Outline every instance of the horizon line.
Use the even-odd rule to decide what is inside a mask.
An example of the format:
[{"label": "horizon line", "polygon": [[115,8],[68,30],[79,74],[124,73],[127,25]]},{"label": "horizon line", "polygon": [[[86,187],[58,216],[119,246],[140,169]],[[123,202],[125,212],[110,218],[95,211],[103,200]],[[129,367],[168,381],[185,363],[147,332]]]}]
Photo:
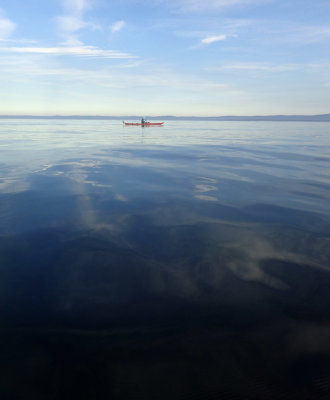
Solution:
[{"label": "horizon line", "polygon": [[[209,115],[205,116],[197,115],[153,115],[144,114],[145,117],[152,118],[224,118],[231,117],[236,118],[245,117],[249,118],[254,117],[311,117],[330,116],[330,113],[321,113],[319,114],[261,114],[239,115],[235,114],[217,115]],[[50,118],[71,118],[69,117],[96,118],[141,118],[140,114],[111,115],[107,114],[0,114],[0,118],[7,117],[27,117]]]}]

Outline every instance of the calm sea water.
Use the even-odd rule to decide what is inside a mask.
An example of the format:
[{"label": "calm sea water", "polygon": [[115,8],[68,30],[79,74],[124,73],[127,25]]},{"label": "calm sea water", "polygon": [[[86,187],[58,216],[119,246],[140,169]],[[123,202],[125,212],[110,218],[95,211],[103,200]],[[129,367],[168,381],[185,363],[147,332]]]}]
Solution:
[{"label": "calm sea water", "polygon": [[120,121],[46,120],[28,120],[2,119],[0,130],[0,397],[6,399],[162,399],[328,399],[330,394],[330,123],[265,122],[166,122],[164,127],[123,127]]}]

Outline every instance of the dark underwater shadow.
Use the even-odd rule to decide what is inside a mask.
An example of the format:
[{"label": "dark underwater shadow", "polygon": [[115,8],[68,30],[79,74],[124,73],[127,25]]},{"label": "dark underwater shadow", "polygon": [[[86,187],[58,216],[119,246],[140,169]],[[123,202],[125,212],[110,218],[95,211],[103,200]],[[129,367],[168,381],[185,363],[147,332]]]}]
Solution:
[{"label": "dark underwater shadow", "polygon": [[[289,218],[279,219],[277,207],[268,213],[267,223],[263,225],[265,208],[258,206],[240,210],[216,207],[205,212],[189,207],[189,213],[184,215],[184,204],[177,204],[160,209],[158,203],[147,210],[138,208],[128,214],[126,205],[116,209],[115,232],[113,227],[114,219],[103,218],[103,224],[76,224],[70,229],[57,228],[37,230],[12,236],[2,236],[0,245],[1,267],[0,303],[2,356],[0,361],[2,395],[28,399],[104,398],[184,399],[188,398],[303,399],[315,398],[327,395],[326,379],[330,366],[329,332],[330,278],[325,250],[320,257],[315,256],[329,240],[322,235],[294,227],[298,220],[295,216],[290,228],[279,223]],[[117,215],[119,208],[123,213],[121,218]]]}]

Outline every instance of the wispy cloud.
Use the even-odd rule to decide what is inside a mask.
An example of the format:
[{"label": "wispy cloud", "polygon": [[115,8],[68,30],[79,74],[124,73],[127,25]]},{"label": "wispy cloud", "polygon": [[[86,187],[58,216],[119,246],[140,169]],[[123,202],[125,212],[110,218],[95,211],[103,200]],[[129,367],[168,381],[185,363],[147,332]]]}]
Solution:
[{"label": "wispy cloud", "polygon": [[67,55],[76,56],[97,57],[102,58],[123,59],[136,58],[136,57],[127,53],[119,52],[111,50],[106,50],[98,48],[94,46],[85,46],[72,46],[44,47],[0,47],[0,52],[15,53],[43,54],[48,55],[63,56]]},{"label": "wispy cloud", "polygon": [[0,37],[0,42],[12,43],[21,44],[34,44],[38,42],[36,40],[24,39],[1,39]]},{"label": "wispy cloud", "polygon": [[83,29],[97,30],[102,28],[97,23],[86,20],[84,16],[85,12],[92,7],[92,2],[89,0],[62,0],[63,6],[66,14],[55,17],[60,36],[62,36],[65,41],[64,44],[73,45],[77,45],[82,44],[79,38],[78,32]]},{"label": "wispy cloud", "polygon": [[89,0],[62,0],[62,2],[64,9],[73,14],[81,14],[88,9],[92,7],[92,2]]},{"label": "wispy cloud", "polygon": [[[168,23],[167,29],[172,31],[175,35],[181,38],[189,38],[197,40],[199,43],[194,45],[190,48],[194,49],[206,46],[216,42],[229,40],[231,38],[239,37],[244,30],[253,25],[254,21],[246,19],[210,18],[205,18],[199,21],[199,18],[194,17],[189,20],[189,24],[185,24],[185,19],[183,18],[173,20],[171,25]],[[194,30],[190,28],[194,26]],[[166,29],[163,26],[162,29]]]},{"label": "wispy cloud", "polygon": [[219,10],[224,9],[229,7],[240,6],[263,2],[265,0],[175,0],[168,2],[182,12],[201,12],[213,10]]},{"label": "wispy cloud", "polygon": [[288,30],[287,34],[282,36],[282,40],[288,42],[301,42],[307,44],[318,42],[320,42],[324,40],[328,40],[330,37],[330,25],[324,26],[305,26],[292,26],[290,30]]},{"label": "wispy cloud", "polygon": [[316,74],[320,75],[328,72],[330,66],[329,62],[317,63],[289,63],[285,64],[267,63],[257,62],[255,63],[251,62],[246,63],[231,63],[220,65],[222,66],[208,68],[207,70],[212,72],[221,71],[225,71],[241,73],[257,73],[259,77],[261,73],[282,73],[294,71],[299,71],[303,73],[310,73],[314,75]]},{"label": "wispy cloud", "polygon": [[223,34],[221,35],[207,37],[201,40],[202,45],[203,44],[208,44],[206,45],[219,41],[223,41],[227,39],[227,35]]},{"label": "wispy cloud", "polygon": [[329,40],[330,36],[330,24],[323,24],[315,25],[297,22],[296,21],[271,19],[263,19],[257,20],[251,20],[251,30],[249,34],[253,34],[258,41],[281,45],[286,44],[294,45],[299,44],[308,45],[316,43],[320,43]]},{"label": "wispy cloud", "polygon": [[[131,65],[131,59],[127,59],[121,63],[116,63],[109,65],[105,68],[99,68],[96,74],[94,68],[80,67],[69,67],[59,62],[53,62],[43,57],[45,49],[34,48],[35,53],[29,52],[24,54],[24,57],[20,57],[19,54],[12,53],[5,57],[0,57],[0,78],[6,76],[6,80],[10,76],[15,77],[16,82],[19,75],[21,82],[37,79],[39,85],[46,84],[55,85],[59,88],[65,88],[67,83],[74,84],[85,85],[88,87],[110,89],[131,89],[133,93],[141,89],[153,92],[156,87],[165,91],[181,91],[184,96],[201,94],[216,95],[225,93],[228,94],[238,93],[238,89],[232,86],[222,82],[202,78],[193,74],[184,74],[176,72],[170,68],[160,67],[156,65],[148,66]],[[46,54],[59,54],[52,48],[48,48]],[[65,46],[63,50],[68,49]]]},{"label": "wispy cloud", "polygon": [[298,69],[300,66],[297,64],[279,64],[257,63],[235,63],[237,64],[233,64],[223,65],[220,69],[228,70],[249,71],[258,71],[273,72],[277,72],[290,71]]},{"label": "wispy cloud", "polygon": [[0,40],[4,40],[8,38],[13,33],[16,28],[16,24],[14,22],[7,18],[3,11],[0,8]]},{"label": "wispy cloud", "polygon": [[125,22],[123,20],[119,20],[121,21],[118,21],[112,24],[110,27],[111,32],[114,33],[120,31],[125,26]]},{"label": "wispy cloud", "polygon": [[[204,33],[204,37],[200,39],[197,45],[194,45],[189,48],[192,49],[199,49],[203,47],[207,46],[220,41],[225,41],[230,36],[235,36],[233,35],[224,34],[218,35],[207,35],[206,38]],[[191,36],[191,37],[202,36],[200,33],[196,32],[195,34],[190,34],[184,35],[188,37]]]},{"label": "wispy cloud", "polygon": [[65,33],[72,33],[77,31],[83,28],[87,25],[85,21],[79,17],[75,16],[67,15],[63,15],[65,16],[61,16],[57,17],[57,21],[59,29]]}]

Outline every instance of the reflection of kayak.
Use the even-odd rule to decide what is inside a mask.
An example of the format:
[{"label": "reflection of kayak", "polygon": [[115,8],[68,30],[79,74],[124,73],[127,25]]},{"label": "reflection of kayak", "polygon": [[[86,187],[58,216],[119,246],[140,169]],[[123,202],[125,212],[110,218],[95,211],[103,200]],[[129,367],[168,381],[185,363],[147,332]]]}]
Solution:
[{"label": "reflection of kayak", "polygon": [[140,123],[136,123],[124,122],[123,120],[124,124],[124,125],[135,126],[161,126],[165,123],[163,122],[156,122],[158,123],[154,122],[155,123],[151,122]]}]

